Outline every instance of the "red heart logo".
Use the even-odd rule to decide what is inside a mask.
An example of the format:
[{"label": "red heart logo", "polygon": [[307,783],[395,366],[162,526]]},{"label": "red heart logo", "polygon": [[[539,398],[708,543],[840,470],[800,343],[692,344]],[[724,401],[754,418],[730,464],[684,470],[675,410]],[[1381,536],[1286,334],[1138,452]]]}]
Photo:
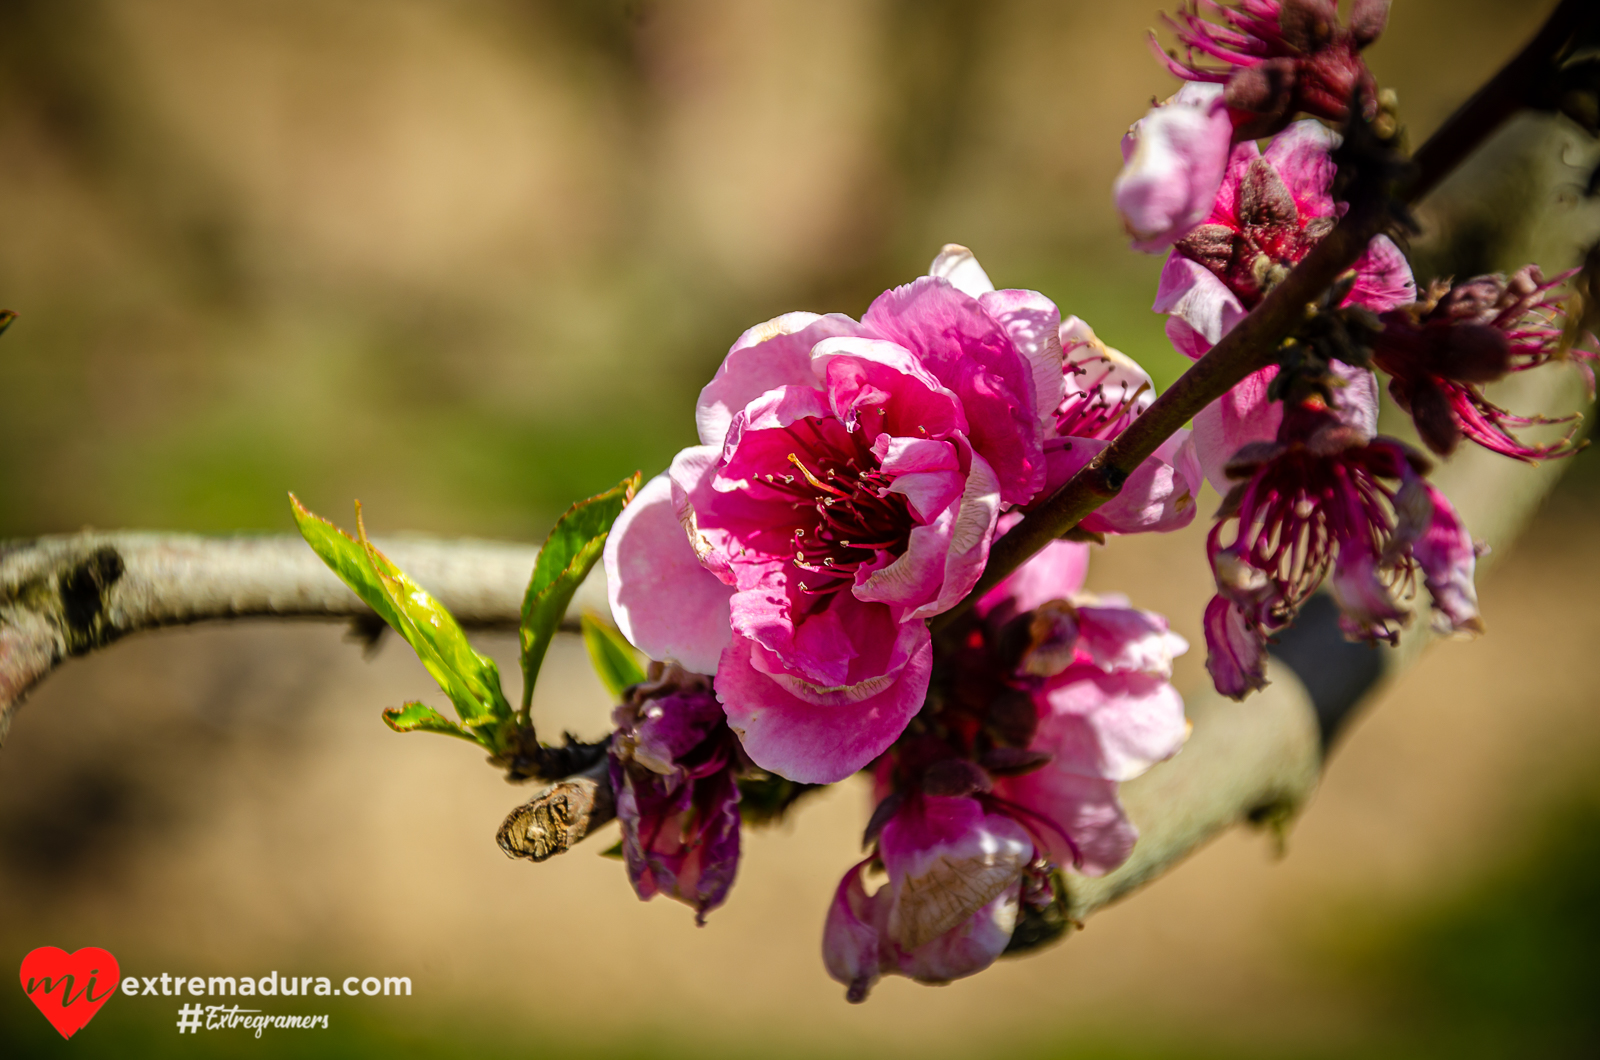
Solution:
[{"label": "red heart logo", "polygon": [[19,977],[24,991],[63,1037],[68,1039],[87,1024],[116,990],[119,982],[119,965],[114,956],[106,950],[95,947],[85,947],[71,954],[57,947],[48,946],[35,949],[22,960]]}]

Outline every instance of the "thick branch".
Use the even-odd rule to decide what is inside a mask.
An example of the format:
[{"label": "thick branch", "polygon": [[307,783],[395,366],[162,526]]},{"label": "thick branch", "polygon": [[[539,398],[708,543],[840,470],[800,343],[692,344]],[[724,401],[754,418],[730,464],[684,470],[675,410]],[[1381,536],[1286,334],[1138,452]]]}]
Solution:
[{"label": "thick branch", "polygon": [[[204,621],[255,617],[376,620],[376,616],[315,556],[298,535],[210,538],[191,535],[126,532],[87,532],[0,544],[0,739],[22,697],[64,659],[99,649],[133,632]],[[512,627],[518,622],[523,594],[539,550],[529,545],[470,540],[449,542],[417,538],[380,539],[377,545],[443,602],[468,627]],[[574,614],[585,607],[605,610],[603,584],[597,576],[584,585],[573,604]]]},{"label": "thick branch", "polygon": [[[1252,311],[1094,459],[994,545],[986,569],[973,591],[958,606],[931,621],[936,632],[946,627],[969,606],[1037,552],[1116,495],[1133,472],[1185,423],[1252,373],[1275,362],[1280,344],[1298,328],[1310,306],[1356,261],[1389,221],[1388,189],[1376,188],[1357,198],[1344,218]],[[1414,170],[1399,199],[1403,203],[1414,202],[1435,186],[1537,93],[1555,58],[1568,47],[1575,33],[1593,14],[1593,0],[1563,0],[1536,37],[1438,130],[1413,156]]]}]

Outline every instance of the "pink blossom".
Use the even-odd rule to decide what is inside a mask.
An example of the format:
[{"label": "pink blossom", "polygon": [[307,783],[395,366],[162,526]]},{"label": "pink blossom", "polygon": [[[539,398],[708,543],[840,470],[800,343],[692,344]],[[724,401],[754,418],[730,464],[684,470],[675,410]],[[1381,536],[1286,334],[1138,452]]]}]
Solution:
[{"label": "pink blossom", "polygon": [[742,335],[702,394],[696,417],[703,445],[679,453],[664,483],[647,486],[637,515],[620,522],[607,545],[606,566],[618,624],[648,655],[686,660],[716,675],[716,691],[752,760],[775,773],[804,782],[833,782],[862,767],[891,743],[922,704],[932,658],[925,620],[951,607],[973,586],[984,565],[1001,506],[1029,501],[1046,480],[1045,445],[1062,399],[1062,361],[1057,308],[1033,291],[995,291],[969,251],[952,245],[935,261],[931,275],[881,295],[858,323],[846,317],[788,314]]},{"label": "pink blossom", "polygon": [[1121,143],[1124,166],[1113,186],[1113,198],[1136,250],[1156,252],[1166,249],[1207,216],[1220,184],[1232,145],[1233,127],[1220,86],[1190,83],[1133,125]]},{"label": "pink blossom", "polygon": [[[1481,628],[1472,581],[1476,552],[1447,499],[1422,479],[1428,461],[1399,442],[1355,429],[1315,401],[1287,411],[1276,442],[1250,444],[1235,455],[1225,471],[1237,484],[1229,492],[1207,545],[1218,591],[1205,615],[1209,670],[1219,691],[1239,699],[1263,684],[1266,637],[1287,625],[1310,594],[1326,579],[1341,612],[1341,626],[1350,639],[1396,641],[1411,612],[1402,604],[1418,572],[1432,595],[1437,626],[1469,634]],[[1224,534],[1231,526],[1233,538],[1224,545]]]},{"label": "pink blossom", "polygon": [[[850,999],[859,1001],[883,973],[939,982],[980,971],[1008,947],[1018,917],[1059,902],[1057,866],[1099,875],[1126,861],[1137,835],[1117,800],[1117,785],[1177,752],[1188,734],[1181,700],[1168,681],[1173,657],[1188,649],[1160,615],[1131,608],[1121,597],[1096,597],[1082,592],[1088,546],[1056,541],[982,598],[974,612],[961,620],[920,730],[900,738],[876,766],[878,808],[866,833],[877,852],[845,874],[823,933],[829,973],[850,987]],[[888,884],[869,895],[864,874],[877,865],[888,875]]]},{"label": "pink blossom", "polygon": [[[1284,417],[1283,403],[1269,399],[1268,390],[1280,370],[1275,364],[1255,372],[1196,415],[1191,437],[1196,457],[1206,479],[1224,496],[1234,486],[1225,469],[1237,453],[1248,445],[1275,441]],[[1345,385],[1334,391],[1334,403],[1328,410],[1344,425],[1368,438],[1376,433],[1379,400],[1376,379],[1370,371],[1333,362],[1331,373]]]},{"label": "pink blossom", "polygon": [[[975,796],[1012,814],[1034,837],[1036,846],[1053,861],[1091,874],[1107,871],[1124,861],[1136,835],[1116,802],[1116,783],[1134,778],[1180,749],[1188,732],[1181,699],[1169,682],[1173,659],[1189,647],[1158,614],[1133,608],[1123,598],[1082,592],[1087,545],[1055,541],[980,600],[960,647],[949,656],[948,682],[939,692],[943,723],[948,732],[974,731],[974,742],[957,748],[994,774],[988,789]],[[913,744],[895,749],[891,790],[915,788],[940,769],[951,750],[944,745]]]},{"label": "pink blossom", "polygon": [[[1387,21],[1389,0],[1354,0],[1348,27],[1338,23],[1336,0],[1241,0],[1233,5],[1191,0],[1175,19],[1165,19],[1186,51],[1184,60],[1162,52],[1153,33],[1150,40],[1159,58],[1174,74],[1189,81],[1223,85],[1238,140],[1262,138],[1282,129],[1297,113],[1304,112],[1340,125],[1346,120],[1351,97],[1359,91],[1369,118],[1375,114],[1376,85],[1359,54],[1381,34]],[[1215,24],[1200,17],[1201,8],[1223,20]]]},{"label": "pink blossom", "polygon": [[[1480,387],[1512,372],[1539,367],[1558,359],[1563,338],[1562,313],[1553,292],[1568,276],[1545,282],[1537,266],[1527,266],[1509,278],[1502,275],[1481,276],[1460,284],[1436,283],[1423,301],[1382,314],[1383,330],[1373,343],[1373,364],[1391,376],[1389,390],[1399,405],[1411,415],[1424,444],[1437,453],[1448,456],[1464,437],[1496,453],[1531,462],[1570,455],[1577,450],[1572,440],[1576,425],[1563,438],[1544,444],[1523,443],[1513,431],[1531,426],[1576,421],[1576,415],[1558,419],[1518,416],[1487,400]],[[1595,354],[1581,351],[1576,362],[1592,383],[1592,374],[1581,358]]]},{"label": "pink blossom", "polygon": [[[842,880],[826,920],[823,941],[824,962],[831,976],[847,985],[849,1001],[861,1002],[882,974],[901,974],[923,982],[942,983],[983,970],[1005,950],[1015,927],[1024,871],[1035,855],[1028,833],[1004,814],[987,813],[975,799],[919,795],[906,801],[881,829],[876,857],[854,866]],[[873,894],[867,894],[863,875],[875,859],[880,863],[888,881]]]},{"label": "pink blossom", "polygon": [[1060,337],[1065,369],[1061,402],[1055,416],[1056,433],[1064,437],[1112,439],[1148,408],[1156,396],[1152,378],[1132,359],[1101,341],[1087,323],[1073,315],[1061,323]]},{"label": "pink blossom", "polygon": [[[1062,323],[1060,334],[1065,361],[1063,396],[1055,418],[1058,437],[1045,443],[1048,473],[1040,498],[1047,498],[1100,452],[1153,402],[1156,393],[1149,375],[1130,358],[1103,343],[1086,323],[1073,316]],[[1178,430],[1129,478],[1117,496],[1082,521],[1080,528],[1091,533],[1169,532],[1187,526],[1196,513],[1195,498],[1201,482],[1200,468],[1187,430]]]},{"label": "pink blossom", "polygon": [[740,845],[739,791],[733,776],[739,765],[738,748],[707,678],[656,664],[651,681],[631,689],[628,700],[613,711],[615,731],[609,747],[609,767],[623,839],[622,847],[631,882],[642,900],[663,892],[695,909],[697,922],[725,900],[737,869]]},{"label": "pink blossom", "polygon": [[[1257,305],[1267,289],[1290,270],[1331,228],[1339,209],[1330,195],[1335,168],[1329,154],[1338,137],[1315,121],[1296,122],[1274,139],[1263,154],[1251,141],[1235,147],[1214,206],[1206,220],[1175,246],[1164,267],[1153,309],[1170,314],[1165,329],[1176,348],[1194,359],[1202,356]],[[1267,399],[1268,387],[1279,370],[1274,365],[1256,372],[1195,417],[1193,444],[1206,477],[1224,494],[1231,487],[1221,469],[1243,445],[1274,440],[1283,414],[1280,405]],[[1415,300],[1415,285],[1406,259],[1386,236],[1375,238],[1355,266],[1355,281],[1343,303],[1382,313]],[[1335,397],[1334,409],[1350,426],[1368,433],[1375,429],[1376,385],[1369,371],[1336,365],[1334,371],[1345,384]]]},{"label": "pink blossom", "polygon": [[[1252,141],[1234,147],[1217,198],[1205,220],[1176,243],[1162,272],[1153,310],[1170,314],[1166,332],[1178,350],[1197,359],[1238,323],[1266,292],[1331,229],[1340,210],[1330,195],[1335,169],[1330,154],[1338,136],[1314,120],[1295,123],[1275,137],[1263,154]],[[1405,257],[1386,236],[1378,236],[1354,266],[1357,280],[1342,304],[1360,306],[1380,313],[1414,301],[1417,290]]]}]

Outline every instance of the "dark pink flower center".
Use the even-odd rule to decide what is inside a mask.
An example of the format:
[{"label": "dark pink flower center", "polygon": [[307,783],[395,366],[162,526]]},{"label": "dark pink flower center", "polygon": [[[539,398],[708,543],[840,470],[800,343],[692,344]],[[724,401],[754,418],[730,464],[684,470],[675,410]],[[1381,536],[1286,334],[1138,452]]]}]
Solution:
[{"label": "dark pink flower center", "polygon": [[806,574],[797,582],[802,591],[813,594],[831,594],[853,581],[858,569],[884,551],[897,557],[907,549],[909,532],[918,524],[903,495],[887,492],[892,480],[882,469],[859,431],[849,433],[842,442],[823,433],[816,419],[807,417],[788,429],[798,445],[788,456],[790,471],[760,476],[770,489],[790,496],[798,517],[793,534],[793,563]]},{"label": "dark pink flower center", "polygon": [[[1330,457],[1297,445],[1264,463],[1244,486],[1237,510],[1238,529],[1234,543],[1223,549],[1219,539],[1227,520],[1220,521],[1211,533],[1208,550],[1214,561],[1225,552],[1267,577],[1268,585],[1256,590],[1244,585],[1220,588],[1259,623],[1276,626],[1288,620],[1324,579],[1340,549],[1353,547],[1382,555],[1393,528],[1394,491],[1378,477],[1399,478],[1400,470],[1388,449],[1361,446]],[[1410,564],[1399,560],[1393,572],[1398,581],[1410,576]]]}]

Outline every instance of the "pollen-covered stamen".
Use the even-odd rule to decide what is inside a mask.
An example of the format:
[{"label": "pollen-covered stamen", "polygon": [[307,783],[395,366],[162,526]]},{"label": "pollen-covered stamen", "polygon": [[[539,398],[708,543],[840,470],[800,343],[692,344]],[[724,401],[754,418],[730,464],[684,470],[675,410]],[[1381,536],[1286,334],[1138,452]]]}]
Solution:
[{"label": "pollen-covered stamen", "polygon": [[1118,396],[1113,400],[1104,386],[1096,385],[1091,389],[1066,397],[1056,417],[1057,430],[1060,435],[1070,437],[1113,437],[1122,430],[1133,417],[1132,413],[1139,398],[1150,389],[1148,384],[1141,384],[1136,390],[1125,387],[1117,388]]},{"label": "pollen-covered stamen", "polygon": [[893,479],[882,471],[876,458],[857,433],[829,438],[808,419],[794,423],[789,433],[802,449],[786,454],[794,474],[765,473],[760,479],[768,489],[788,498],[797,515],[792,536],[792,560],[807,575],[796,583],[805,592],[815,595],[832,593],[851,583],[860,567],[884,552],[897,556],[907,548],[909,533],[917,523],[904,497],[888,491]]}]

